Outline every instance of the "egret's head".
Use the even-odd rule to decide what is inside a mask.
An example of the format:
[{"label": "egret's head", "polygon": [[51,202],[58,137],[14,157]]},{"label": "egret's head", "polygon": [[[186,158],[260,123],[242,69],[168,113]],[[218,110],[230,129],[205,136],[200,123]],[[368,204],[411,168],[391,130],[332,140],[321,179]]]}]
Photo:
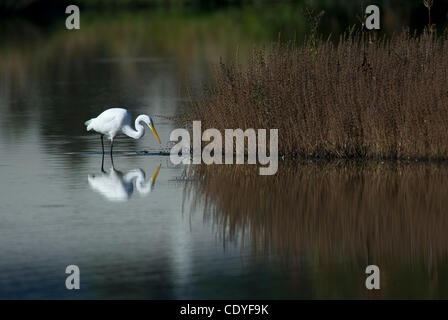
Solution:
[{"label": "egret's head", "polygon": [[153,121],[151,117],[145,117],[144,120],[145,122],[152,131],[155,136],[159,142],[160,143],[161,143],[160,139],[154,125]]}]

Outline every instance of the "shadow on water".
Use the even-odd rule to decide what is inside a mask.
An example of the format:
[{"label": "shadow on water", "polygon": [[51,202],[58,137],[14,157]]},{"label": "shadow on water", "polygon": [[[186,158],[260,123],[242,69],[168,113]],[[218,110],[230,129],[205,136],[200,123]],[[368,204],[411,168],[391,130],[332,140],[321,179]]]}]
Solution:
[{"label": "shadow on water", "polygon": [[[295,166],[282,166],[275,177],[258,176],[258,169],[245,166],[199,166],[191,168],[190,177],[204,179],[203,183],[185,184],[186,197],[193,198],[193,211],[203,206],[204,218],[212,223],[225,246],[239,240],[261,258],[266,256],[279,257],[286,264],[298,269],[302,275],[308,274],[315,298],[368,297],[413,298],[448,297],[447,275],[448,269],[448,213],[446,209],[448,168],[447,164],[428,164],[354,163],[339,162],[335,163],[305,163]],[[382,276],[380,293],[368,293],[364,286],[366,265],[378,264]]]}]

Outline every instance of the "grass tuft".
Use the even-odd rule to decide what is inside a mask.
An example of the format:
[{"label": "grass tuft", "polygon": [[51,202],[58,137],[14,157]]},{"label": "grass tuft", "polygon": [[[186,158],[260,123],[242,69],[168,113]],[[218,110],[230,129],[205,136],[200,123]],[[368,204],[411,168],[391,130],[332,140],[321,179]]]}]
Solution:
[{"label": "grass tuft", "polygon": [[338,43],[313,39],[300,46],[293,42],[285,44],[276,43],[270,50],[260,49],[254,50],[247,64],[221,62],[216,68],[212,85],[204,88],[200,96],[192,99],[192,105],[185,119],[201,121],[204,128],[216,128],[222,130],[226,128],[279,128],[279,150],[281,154],[324,158],[397,158],[448,159],[448,51],[447,32],[442,36],[428,37],[423,34],[418,36],[407,31],[389,38],[364,37],[352,30],[340,38]]}]

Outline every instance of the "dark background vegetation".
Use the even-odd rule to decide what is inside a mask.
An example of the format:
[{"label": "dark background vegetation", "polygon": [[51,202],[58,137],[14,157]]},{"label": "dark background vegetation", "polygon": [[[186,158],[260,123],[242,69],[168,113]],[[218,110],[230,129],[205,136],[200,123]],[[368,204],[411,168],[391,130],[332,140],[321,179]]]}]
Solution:
[{"label": "dark background vegetation", "polygon": [[[403,7],[404,10],[410,11],[413,20],[419,20],[427,16],[419,10],[423,5],[422,0],[399,0],[393,1],[389,0],[369,1],[345,1],[337,0],[333,1],[325,0],[319,0],[315,1],[307,0],[204,0],[78,0],[74,1],[66,0],[0,0],[0,12],[4,14],[30,14],[31,12],[48,11],[64,8],[68,5],[75,4],[84,9],[129,9],[159,7],[185,7],[208,8],[216,8],[228,6],[237,6],[260,5],[286,3],[306,4],[308,6],[329,10],[337,9],[336,15],[341,16],[345,15],[349,16],[354,12],[359,12],[361,7],[365,7],[369,4],[376,4],[383,8],[392,6],[396,8]],[[442,0],[434,1],[433,15],[437,18],[446,18],[448,3]]]},{"label": "dark background vegetation", "polygon": [[[63,0],[0,0],[0,16],[11,18],[24,18],[38,25],[47,25],[64,17],[66,5],[76,4],[84,11],[94,12],[100,15],[110,11],[127,11],[161,9],[182,11],[189,10],[199,11],[203,14],[228,8],[253,8],[266,9],[271,6],[288,5],[290,9],[300,9],[291,11],[292,16],[278,15],[279,22],[275,23],[269,22],[273,33],[289,30],[297,25],[292,22],[296,19],[303,19],[303,8],[313,8],[317,11],[325,11],[325,19],[322,19],[320,30],[324,34],[330,31],[336,33],[345,31],[349,26],[359,23],[359,18],[363,13],[364,8],[373,1],[314,0],[189,0],[79,0],[75,1]],[[427,22],[427,13],[421,0],[380,0],[374,2],[381,7],[383,29],[396,31],[408,26],[412,29],[421,30]],[[435,0],[432,10],[432,18],[438,27],[446,23],[448,15],[448,1]],[[290,38],[293,32],[288,32]]]}]

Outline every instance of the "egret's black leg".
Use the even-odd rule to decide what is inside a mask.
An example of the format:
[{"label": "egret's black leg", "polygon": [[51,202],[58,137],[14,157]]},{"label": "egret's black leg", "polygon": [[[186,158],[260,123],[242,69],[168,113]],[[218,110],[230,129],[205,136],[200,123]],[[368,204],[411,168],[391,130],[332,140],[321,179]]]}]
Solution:
[{"label": "egret's black leg", "polygon": [[101,170],[103,173],[106,173],[104,169],[104,152],[102,155]]},{"label": "egret's black leg", "polygon": [[100,136],[101,140],[102,150],[102,155],[101,170],[104,174],[105,173],[104,166],[104,154],[105,154],[104,150],[103,135]]},{"label": "egret's black leg", "polygon": [[100,135],[101,142],[102,148],[102,152],[104,156],[104,149],[103,136],[105,135]]},{"label": "egret's black leg", "polygon": [[110,154],[112,166],[115,170],[114,166],[113,157],[113,142],[114,142],[112,139],[111,144]]}]

